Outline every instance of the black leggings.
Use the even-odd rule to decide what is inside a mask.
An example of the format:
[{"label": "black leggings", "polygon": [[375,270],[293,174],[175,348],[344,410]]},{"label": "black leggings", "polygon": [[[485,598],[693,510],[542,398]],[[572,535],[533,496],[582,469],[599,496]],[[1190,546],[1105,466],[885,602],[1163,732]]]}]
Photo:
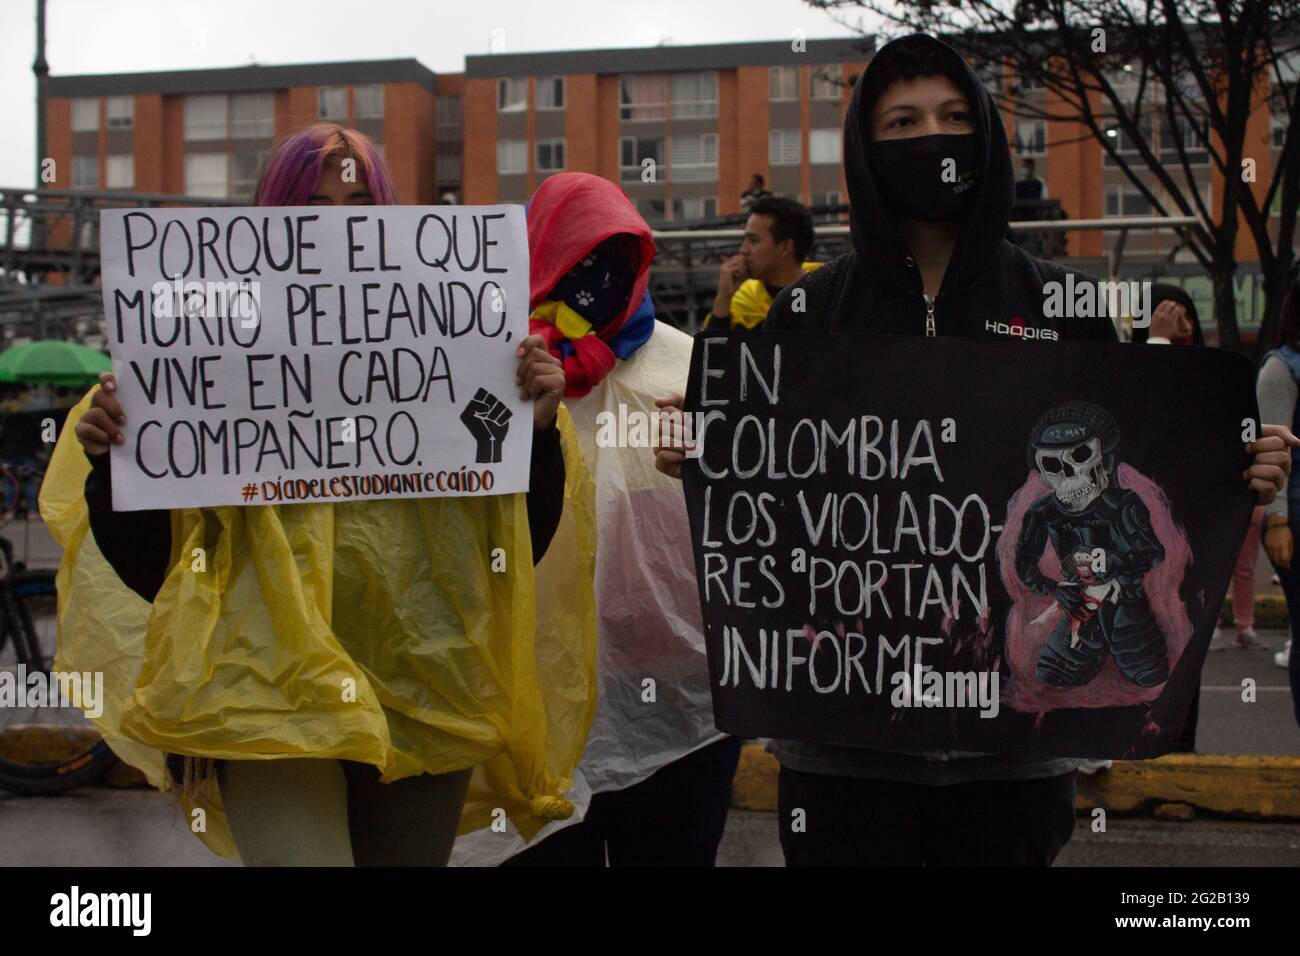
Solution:
[{"label": "black leggings", "polygon": [[450,855],[472,771],[468,769],[439,775],[420,775],[384,784],[374,766],[330,759],[292,758],[275,760],[219,761],[217,769],[223,803],[240,856],[246,866],[374,866],[407,865],[445,866]]},{"label": "black leggings", "polygon": [[1001,780],[939,786],[798,772],[782,767],[779,774],[778,827],[787,866],[1049,866],[1072,836],[1074,827],[1074,774],[1019,781]]},{"label": "black leggings", "polygon": [[606,866],[714,866],[731,799],[731,787],[740,756],[741,738],[729,737],[699,749],[660,769],[646,780],[625,789],[595,794],[584,821],[559,831],[503,863],[508,866]]}]

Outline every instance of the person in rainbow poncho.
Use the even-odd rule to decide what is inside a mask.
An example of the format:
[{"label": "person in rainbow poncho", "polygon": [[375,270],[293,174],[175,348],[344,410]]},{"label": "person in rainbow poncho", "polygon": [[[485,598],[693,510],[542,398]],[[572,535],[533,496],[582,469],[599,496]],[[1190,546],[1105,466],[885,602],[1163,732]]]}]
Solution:
[{"label": "person in rainbow poncho", "polygon": [[[599,699],[586,750],[568,795],[577,809],[572,819],[547,823],[530,849],[500,834],[473,834],[458,841],[452,863],[491,864],[521,850],[510,865],[713,865],[726,817],[741,741],[721,734],[714,726],[698,593],[681,486],[655,469],[648,429],[628,430],[615,441],[617,421],[656,419],[656,397],[685,389],[692,337],[656,319],[646,282],[655,250],[651,231],[620,187],[591,174],[566,173],[548,177],[528,203],[532,333],[541,335],[566,371],[565,401],[595,485],[597,530],[596,571]],[[546,567],[539,568],[539,604],[546,602]]]}]

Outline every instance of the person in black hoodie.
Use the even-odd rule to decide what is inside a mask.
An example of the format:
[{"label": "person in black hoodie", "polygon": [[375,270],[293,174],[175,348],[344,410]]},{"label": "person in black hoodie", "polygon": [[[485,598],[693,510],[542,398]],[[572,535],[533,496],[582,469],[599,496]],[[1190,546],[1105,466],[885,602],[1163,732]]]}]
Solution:
[{"label": "person in black hoodie", "polygon": [[[1014,186],[1010,153],[1001,116],[975,73],[953,49],[933,37],[915,34],[884,45],[857,80],[845,123],[845,161],[853,251],[802,278],[776,297],[763,329],[1058,341],[1118,339],[1106,316],[1059,318],[1046,314],[1047,283],[1066,282],[1067,269],[1035,258],[1005,239]],[[787,865],[1049,865],[1070,838],[1074,827],[1074,760],[1048,756],[892,751],[791,740],[773,740],[769,746],[781,765],[778,787],[782,845]],[[1266,427],[1246,476],[1263,501],[1272,500],[1289,468],[1286,444],[1300,444],[1287,430]],[[656,467],[677,476],[684,458],[681,432],[669,431],[656,451]],[[658,402],[673,416],[683,403],[679,395]],[[795,810],[802,810],[802,833],[789,824]],[[1095,280],[1076,274],[1075,282]]]}]

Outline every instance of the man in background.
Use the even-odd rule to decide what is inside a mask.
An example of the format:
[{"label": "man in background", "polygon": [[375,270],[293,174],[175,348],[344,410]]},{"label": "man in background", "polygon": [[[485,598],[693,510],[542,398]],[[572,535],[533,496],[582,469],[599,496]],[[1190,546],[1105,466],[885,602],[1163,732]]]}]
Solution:
[{"label": "man in background", "polygon": [[709,316],[705,319],[702,330],[735,329],[755,330],[761,325],[776,295],[821,264],[804,262],[813,247],[814,233],[812,217],[807,207],[794,200],[769,196],[756,202],[747,221],[740,252],[726,260],[720,269],[718,290]]},{"label": "man in background", "polygon": [[1014,185],[1014,200],[1037,200],[1045,198],[1045,185],[1042,179],[1036,176],[1036,162],[1031,158],[1024,158],[1021,165],[1021,175]]},{"label": "man in background", "polygon": [[760,174],[754,173],[745,192],[741,193],[741,208],[744,213],[752,213],[754,204],[773,195],[770,191],[766,190],[764,177]]}]

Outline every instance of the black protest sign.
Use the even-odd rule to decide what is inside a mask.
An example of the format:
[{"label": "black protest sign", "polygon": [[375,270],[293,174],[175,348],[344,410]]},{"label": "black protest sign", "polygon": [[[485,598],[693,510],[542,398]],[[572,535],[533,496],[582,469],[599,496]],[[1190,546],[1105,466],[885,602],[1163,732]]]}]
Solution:
[{"label": "black protest sign", "polygon": [[717,726],[731,733],[884,747],[1141,758],[1170,750],[1186,713],[1254,501],[1241,475],[1251,461],[1243,446],[1258,430],[1252,367],[1243,357],[1217,350],[1090,343],[1055,344],[790,333],[717,334],[696,339],[687,400],[699,452],[683,469],[706,631]]}]

